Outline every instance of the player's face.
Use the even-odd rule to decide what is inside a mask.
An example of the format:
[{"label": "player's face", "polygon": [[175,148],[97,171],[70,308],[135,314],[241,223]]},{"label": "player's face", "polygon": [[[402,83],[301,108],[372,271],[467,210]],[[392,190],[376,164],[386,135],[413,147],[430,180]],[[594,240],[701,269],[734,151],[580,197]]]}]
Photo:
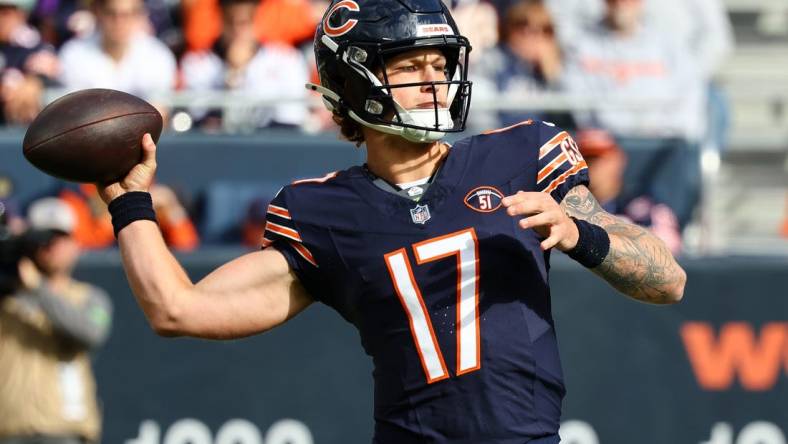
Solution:
[{"label": "player's face", "polygon": [[[404,53],[387,61],[386,66],[386,76],[390,85],[429,82],[438,82],[448,80],[446,71],[447,61],[442,52],[436,49],[420,49]],[[447,108],[448,85],[425,85],[409,87],[391,88],[391,93],[395,100],[404,108],[410,110],[423,108],[428,109],[434,108],[436,96],[439,108]]]}]

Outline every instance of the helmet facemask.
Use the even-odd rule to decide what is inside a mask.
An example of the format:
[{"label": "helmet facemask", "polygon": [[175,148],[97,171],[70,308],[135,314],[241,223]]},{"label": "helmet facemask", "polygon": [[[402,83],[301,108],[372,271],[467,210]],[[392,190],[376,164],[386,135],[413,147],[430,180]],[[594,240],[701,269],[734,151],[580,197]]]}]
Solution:
[{"label": "helmet facemask", "polygon": [[[471,48],[465,36],[443,35],[415,38],[404,41],[370,44],[355,42],[351,44],[337,44],[325,34],[320,41],[335,52],[339,70],[345,79],[345,93],[343,98],[324,87],[313,85],[309,86],[324,95],[324,101],[331,111],[347,113],[350,118],[367,127],[389,134],[398,135],[412,142],[427,143],[439,140],[447,133],[464,131],[470,102],[471,84],[467,79],[468,54]],[[390,84],[386,70],[386,62],[408,51],[432,48],[440,50],[447,57],[446,80],[400,84]],[[431,86],[433,101],[433,108],[407,110],[393,98],[392,91],[398,88],[420,88],[425,86]],[[439,88],[448,88],[446,104],[441,104],[438,95]],[[381,72],[382,79],[375,75],[375,70]]]}]

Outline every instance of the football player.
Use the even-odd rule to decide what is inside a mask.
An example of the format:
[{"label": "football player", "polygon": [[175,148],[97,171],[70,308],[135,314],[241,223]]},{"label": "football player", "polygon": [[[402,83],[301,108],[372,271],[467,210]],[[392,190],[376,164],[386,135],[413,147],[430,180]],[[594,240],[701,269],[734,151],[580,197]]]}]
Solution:
[{"label": "football player", "polygon": [[105,186],[101,191],[110,208],[130,286],[154,329],[160,334],[229,339],[263,332],[282,324],[317,300],[331,307],[358,329],[364,349],[374,360],[376,443],[556,443],[564,388],[550,304],[548,273],[551,250],[560,249],[633,299],[660,305],[681,300],[686,276],[662,242],[644,230],[605,213],[588,190],[587,167],[570,135],[547,123],[531,121],[446,144],[444,134],[463,130],[471,96],[466,64],[470,47],[440,0],[336,0],[331,3],[316,33],[315,50],[321,84],[309,86],[321,94],[347,139],[367,147],[367,163],[314,179],[297,181],[283,188],[269,206],[262,249],[227,263],[194,285],[167,249],[159,233],[148,193],[156,169],[154,144],[148,134],[143,139],[145,158],[122,182]]}]

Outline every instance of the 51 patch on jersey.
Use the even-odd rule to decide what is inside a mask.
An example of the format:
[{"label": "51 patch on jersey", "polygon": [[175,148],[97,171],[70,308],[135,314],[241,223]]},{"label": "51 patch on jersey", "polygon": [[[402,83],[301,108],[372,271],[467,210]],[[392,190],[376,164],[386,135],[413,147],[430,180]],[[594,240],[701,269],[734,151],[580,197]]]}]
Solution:
[{"label": "51 patch on jersey", "polygon": [[464,204],[473,210],[484,213],[494,212],[502,206],[503,193],[494,187],[490,186],[481,186],[472,190],[464,197]]}]

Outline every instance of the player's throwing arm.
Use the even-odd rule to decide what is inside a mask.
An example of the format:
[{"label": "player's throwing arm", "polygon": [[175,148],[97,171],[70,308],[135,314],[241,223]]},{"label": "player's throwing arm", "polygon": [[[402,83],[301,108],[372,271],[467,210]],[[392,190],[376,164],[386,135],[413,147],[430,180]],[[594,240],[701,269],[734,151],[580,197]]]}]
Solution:
[{"label": "player's throwing arm", "polygon": [[147,133],[142,140],[143,158],[121,181],[98,187],[102,199],[109,204],[124,266],[131,288],[152,327],[157,333],[170,336],[183,335],[220,339],[246,336],[265,331],[284,322],[307,307],[312,301],[292,274],[284,257],[273,248],[248,254],[224,265],[195,285],[167,248],[156,223],[148,191],[153,182],[156,169],[156,145]]},{"label": "player's throwing arm", "polygon": [[[560,205],[546,192],[519,192],[502,200],[508,214],[514,217],[520,217],[519,226],[524,229],[532,228],[544,238],[541,244],[543,250],[555,247],[571,256],[600,276],[621,292],[640,301],[658,304],[667,304],[679,301],[683,295],[686,275],[662,241],[641,227],[624,221],[604,211],[585,185],[579,185],[572,188],[563,199]],[[579,258],[575,255],[589,252]]]},{"label": "player's throwing arm", "polygon": [[88,89],[69,94],[48,105],[29,126],[23,142],[23,153],[32,164],[48,174],[67,180],[84,183],[98,183],[99,193],[109,206],[125,269],[134,294],[154,329],[162,335],[185,335],[214,338],[232,338],[262,332],[282,323],[305,308],[311,301],[290,270],[284,257],[274,249],[252,253],[227,264],[195,285],[167,249],[158,228],[149,190],[156,171],[155,144],[163,125],[162,117],[153,106],[135,96],[119,91],[103,89]]}]

